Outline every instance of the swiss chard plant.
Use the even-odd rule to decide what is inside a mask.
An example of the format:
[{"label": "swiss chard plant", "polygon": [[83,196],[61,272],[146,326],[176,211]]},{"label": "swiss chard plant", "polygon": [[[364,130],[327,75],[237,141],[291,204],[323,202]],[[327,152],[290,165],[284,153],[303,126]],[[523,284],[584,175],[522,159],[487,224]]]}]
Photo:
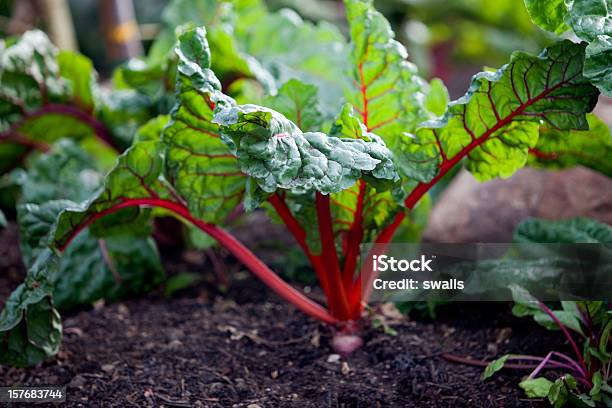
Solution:
[{"label": "swiss chard plant", "polygon": [[97,75],[90,60],[85,56],[68,51],[59,51],[41,31],[35,30],[26,33],[20,38],[11,38],[0,41],[0,206],[9,209],[11,214],[19,193],[19,183],[11,173],[14,169],[23,169],[30,155],[51,150],[54,143],[61,139],[70,138],[90,154],[91,158],[106,172],[112,167],[117,155],[130,145],[137,128],[159,114],[167,113],[169,109],[158,108],[153,98],[134,88],[120,87],[111,88],[97,83]]},{"label": "swiss chard plant", "polygon": [[[349,41],[330,25],[305,23],[290,11],[268,13],[258,2],[215,3],[215,16],[177,29],[178,40],[174,48],[174,30],[165,31],[150,59],[133,63],[115,76],[117,86],[134,87],[160,102],[159,85],[175,90],[175,103],[168,122],[159,132],[161,117],[141,130],[104,179],[102,187],[82,202],[80,197],[52,197],[63,203],[46,213],[44,201],[21,204],[21,220],[31,256],[26,280],[10,297],[0,317],[0,361],[21,365],[32,364],[57,352],[62,330],[53,296],[62,277],[62,261],[73,246],[91,242],[96,253],[105,258],[112,237],[130,235],[146,241],[152,217],[172,215],[214,238],[275,292],[307,314],[333,326],[337,334],[333,343],[339,352],[348,353],[360,345],[359,325],[367,300],[362,291],[369,286],[359,271],[360,245],[365,242],[390,243],[399,228],[408,224],[427,193],[461,162],[481,181],[508,176],[529,163],[553,168],[581,164],[609,173],[609,163],[599,155],[610,147],[609,131],[591,112],[598,98],[600,81],[586,74],[589,44],[560,40],[537,55],[516,51],[501,69],[475,75],[465,96],[448,104],[442,82],[422,80],[383,15],[374,9],[371,1],[345,0]],[[327,306],[317,304],[283,280],[222,226],[239,204],[249,211],[262,206],[273,218],[284,223],[309,260],[327,300]],[[185,12],[192,18],[203,14],[190,10],[189,2],[175,1],[164,17],[170,26]],[[36,217],[45,221],[25,224],[30,215]],[[599,61],[604,67],[611,59]]]},{"label": "swiss chard plant", "polygon": [[[92,63],[85,56],[65,51],[58,51],[42,31],[29,31],[20,38],[3,40],[0,46],[0,107],[2,114],[0,122],[0,174],[9,171],[21,163],[24,157],[33,150],[47,150],[50,144],[61,138],[87,139],[91,143],[99,142],[95,149],[110,147],[111,151],[119,148],[120,142],[100,118],[104,107]],[[129,145],[129,140],[125,140],[124,147]],[[108,104],[104,104],[108,114]]]}]

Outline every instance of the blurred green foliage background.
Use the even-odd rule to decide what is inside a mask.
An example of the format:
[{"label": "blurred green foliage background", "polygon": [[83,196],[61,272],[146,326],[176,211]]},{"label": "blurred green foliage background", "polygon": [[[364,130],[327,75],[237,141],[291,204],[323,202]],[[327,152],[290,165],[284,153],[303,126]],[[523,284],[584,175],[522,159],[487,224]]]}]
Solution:
[{"label": "blurred green foliage background", "polygon": [[[411,60],[416,63],[424,77],[440,77],[445,81],[453,98],[465,93],[466,79],[484,67],[498,67],[504,63],[513,50],[537,52],[550,42],[550,36],[531,23],[522,0],[378,0],[375,5],[390,19],[399,38],[409,49]],[[109,75],[112,66],[109,62],[105,51],[99,14],[99,0],[68,0],[80,51],[91,58],[102,75]],[[2,36],[17,34],[35,26],[46,28],[42,3],[49,0],[0,0],[0,32]],[[326,20],[345,28],[344,11],[341,2],[332,0],[267,0],[271,9],[293,8],[306,19],[314,21]],[[134,7],[145,51],[158,33],[163,9],[172,0],[133,0]]]}]

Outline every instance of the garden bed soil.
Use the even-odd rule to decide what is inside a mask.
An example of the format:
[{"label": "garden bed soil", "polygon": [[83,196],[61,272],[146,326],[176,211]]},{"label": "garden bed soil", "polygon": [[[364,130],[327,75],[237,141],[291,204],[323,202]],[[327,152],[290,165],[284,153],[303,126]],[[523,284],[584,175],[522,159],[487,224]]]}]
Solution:
[{"label": "garden bed soil", "polygon": [[[517,384],[525,373],[505,372],[485,382],[479,380],[482,368],[452,363],[441,357],[444,352],[479,359],[490,359],[509,351],[544,355],[552,346],[563,348],[561,336],[544,330],[528,320],[513,318],[509,304],[464,304],[440,309],[437,321],[401,319],[391,309],[382,313],[398,335],[385,334],[381,329],[365,329],[365,346],[346,359],[331,354],[329,329],[283,303],[257,281],[234,265],[229,269],[237,269],[229,293],[222,295],[211,284],[203,283],[168,300],[159,291],[141,299],[106,305],[98,303],[94,308],[64,315],[64,340],[59,356],[36,367],[23,369],[0,367],[0,385],[67,385],[68,407],[388,407],[545,407],[545,401],[525,399]],[[21,271],[14,225],[0,233],[1,263],[0,296],[4,299],[17,283]],[[168,256],[165,261],[168,271],[185,270],[189,255]]]}]

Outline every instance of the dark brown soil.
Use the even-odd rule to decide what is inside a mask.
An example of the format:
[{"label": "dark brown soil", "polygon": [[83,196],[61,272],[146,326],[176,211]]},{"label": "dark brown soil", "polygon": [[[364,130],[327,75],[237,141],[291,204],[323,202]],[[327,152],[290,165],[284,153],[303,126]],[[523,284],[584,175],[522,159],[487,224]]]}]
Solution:
[{"label": "dark brown soil", "polygon": [[[547,407],[543,401],[525,400],[517,385],[523,373],[505,372],[486,382],[479,380],[481,368],[450,363],[440,356],[445,352],[478,359],[490,359],[509,351],[542,355],[553,346],[563,347],[561,338],[526,320],[512,317],[508,304],[465,304],[442,308],[436,321],[400,319],[388,310],[384,314],[398,334],[391,336],[375,329],[364,329],[365,345],[349,358],[336,360],[329,346],[330,333],[328,329],[281,302],[258,282],[233,265],[226,268],[236,271],[229,294],[221,295],[205,283],[170,300],[159,294],[111,305],[99,304],[91,310],[78,312],[64,317],[64,343],[58,357],[37,367],[22,369],[0,367],[0,385],[67,385],[68,407],[429,407]],[[23,272],[18,265],[16,231],[12,228],[0,232],[1,266],[0,295],[3,299],[16,284],[15,277]],[[166,259],[170,271],[185,269],[185,254]]]}]

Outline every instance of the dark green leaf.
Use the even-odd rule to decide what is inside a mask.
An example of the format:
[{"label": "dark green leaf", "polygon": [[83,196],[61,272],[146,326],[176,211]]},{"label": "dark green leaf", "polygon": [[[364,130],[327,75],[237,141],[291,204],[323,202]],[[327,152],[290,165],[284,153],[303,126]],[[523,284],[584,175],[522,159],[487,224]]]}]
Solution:
[{"label": "dark green leaf", "polygon": [[68,207],[76,204],[68,200],[50,200],[41,204],[29,203],[19,204],[17,208],[20,231],[20,243],[23,261],[27,268],[38,258],[39,254],[47,248],[49,232],[54,224],[59,213]]},{"label": "dark green leaf", "polygon": [[296,193],[303,193],[314,190],[327,194],[340,191],[349,188],[364,175],[383,180],[395,180],[397,176],[393,168],[390,151],[378,140],[366,141],[362,139],[341,139],[314,132],[303,133],[296,125],[277,112],[253,105],[233,106],[218,107],[215,116],[215,122],[219,123],[224,137],[237,156],[242,171],[255,179],[264,192],[273,193],[277,188],[291,190]]},{"label": "dark green leaf", "polygon": [[524,0],[533,21],[545,30],[560,33],[570,26],[578,37],[588,43],[586,50],[583,74],[605,95],[612,96],[612,2],[608,0]]},{"label": "dark green leaf", "polygon": [[2,116],[0,123],[4,126],[8,123],[14,122],[16,118],[20,117],[23,111],[39,107],[48,99],[56,101],[66,97],[69,93],[68,83],[59,76],[59,66],[57,62],[58,51],[43,32],[38,30],[33,30],[25,33],[16,41],[1,41],[0,46],[0,65],[2,69],[0,73],[0,109]]},{"label": "dark green leaf", "polygon": [[589,218],[579,217],[577,218],[558,221],[550,221],[539,219],[529,219],[522,222],[515,230],[513,240],[518,243],[527,243],[531,242],[542,243],[600,243],[607,244],[612,243],[612,227]]},{"label": "dark green leaf", "polygon": [[606,95],[612,96],[612,2],[608,0],[582,0],[580,1],[567,1],[568,13],[566,20],[579,38],[589,43],[586,49],[584,68],[584,75]]},{"label": "dark green leaf", "polygon": [[155,289],[163,282],[165,275],[155,244],[151,239],[136,238],[129,236],[115,236],[104,239],[96,239],[87,230],[80,234],[64,252],[60,261],[60,272],[55,282],[54,297],[55,302],[60,309],[67,309],[90,304],[100,299],[111,301],[143,294]]},{"label": "dark green leaf", "polygon": [[57,267],[57,256],[47,249],[29,269],[25,282],[14,291],[7,300],[4,308],[0,314],[0,363],[23,367],[36,364],[57,353],[61,342],[62,334],[61,322],[59,314],[53,305],[51,294],[52,290],[52,279]]}]

